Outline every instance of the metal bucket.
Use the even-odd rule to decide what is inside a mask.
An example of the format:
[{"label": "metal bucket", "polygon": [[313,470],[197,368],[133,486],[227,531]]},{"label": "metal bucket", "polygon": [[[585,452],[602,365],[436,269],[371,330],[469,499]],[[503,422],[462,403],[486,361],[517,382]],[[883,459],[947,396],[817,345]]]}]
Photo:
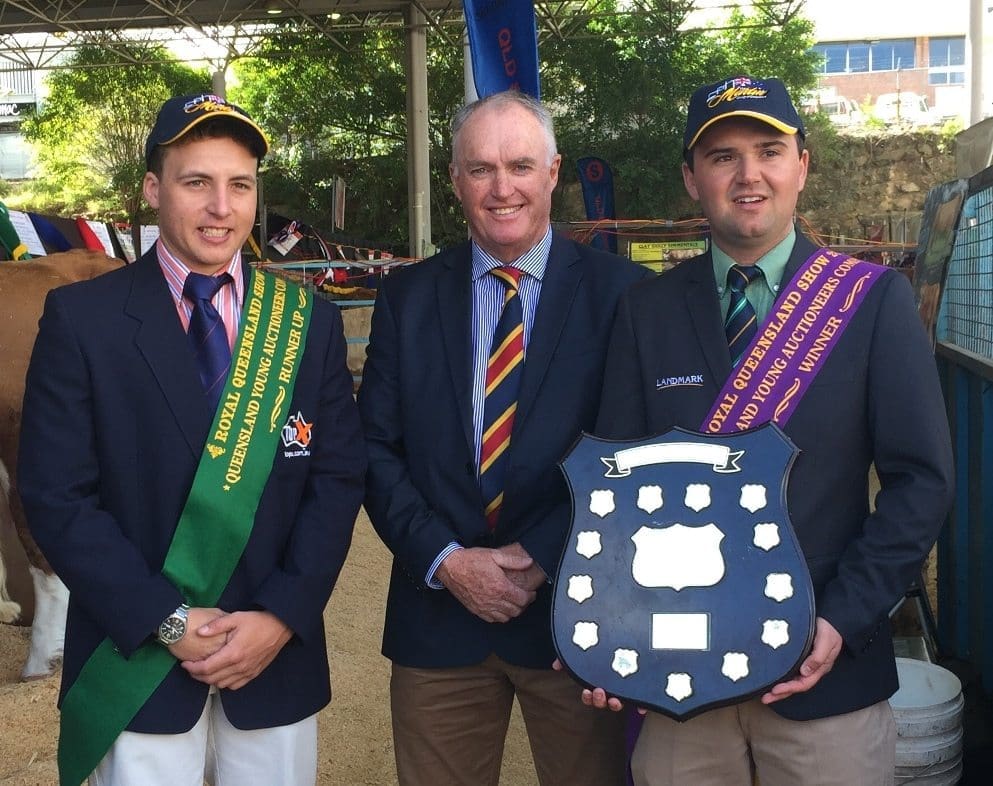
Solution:
[{"label": "metal bucket", "polygon": [[927,662],[905,658],[896,658],[900,688],[890,700],[896,723],[897,733],[895,783],[912,783],[916,786],[949,786],[958,782],[962,773],[962,718],[964,703],[960,681],[951,671]]}]

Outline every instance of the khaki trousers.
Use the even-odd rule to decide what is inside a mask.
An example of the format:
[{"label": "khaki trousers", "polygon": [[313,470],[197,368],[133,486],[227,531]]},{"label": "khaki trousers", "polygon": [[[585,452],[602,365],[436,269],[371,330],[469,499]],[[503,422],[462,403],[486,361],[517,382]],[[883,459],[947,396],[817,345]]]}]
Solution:
[{"label": "khaki trousers", "polygon": [[751,786],[755,775],[762,786],[892,786],[894,780],[896,729],[891,707],[885,701],[845,715],[807,721],[794,721],[783,718],[756,699],[741,704],[710,711],[682,723],[656,713],[647,714],[631,760],[635,786]]},{"label": "khaki trousers", "polygon": [[624,765],[623,719],[619,714],[585,707],[580,700],[581,687],[566,674],[548,669],[530,669],[513,666],[492,655],[476,666],[445,669],[416,669],[393,665],[391,683],[391,701],[395,752],[399,786],[497,786],[513,701],[516,694],[524,720],[540,786],[624,786]]}]

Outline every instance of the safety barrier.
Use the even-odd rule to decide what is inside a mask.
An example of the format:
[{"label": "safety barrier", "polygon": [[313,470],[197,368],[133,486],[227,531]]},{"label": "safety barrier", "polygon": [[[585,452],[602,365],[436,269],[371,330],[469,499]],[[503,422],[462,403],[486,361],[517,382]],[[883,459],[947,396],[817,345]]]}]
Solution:
[{"label": "safety barrier", "polygon": [[937,320],[936,359],[945,395],[956,463],[956,494],[954,507],[938,543],[938,629],[941,648],[947,654],[971,663],[980,676],[985,693],[993,694],[993,567],[993,167],[970,178],[959,219]]}]

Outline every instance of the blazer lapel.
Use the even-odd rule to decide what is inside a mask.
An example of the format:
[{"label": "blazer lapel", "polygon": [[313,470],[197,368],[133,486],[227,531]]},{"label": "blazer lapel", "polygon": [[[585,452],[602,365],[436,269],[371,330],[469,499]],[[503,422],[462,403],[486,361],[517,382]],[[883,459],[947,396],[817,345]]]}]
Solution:
[{"label": "blazer lapel", "polygon": [[719,388],[731,372],[731,364],[727,341],[723,328],[723,321],[720,311],[712,269],[712,259],[709,252],[694,260],[688,261],[683,264],[692,265],[689,285],[686,292],[686,305],[700,343],[701,350],[713,377]]},{"label": "blazer lapel", "polygon": [[202,450],[203,438],[210,426],[211,414],[206,408],[197,370],[167,285],[153,251],[142,257],[135,265],[133,288],[124,311],[140,323],[136,336],[136,344],[139,352],[148,364],[193,454],[198,457]]},{"label": "blazer lapel", "polygon": [[[515,433],[526,419],[540,389],[555,350],[559,342],[578,288],[582,279],[582,267],[579,256],[558,235],[554,234],[542,283],[539,303],[526,352],[525,365],[518,400],[518,407],[514,425]],[[515,444],[512,438],[511,451]]]},{"label": "blazer lapel", "polygon": [[796,232],[796,240],[789,259],[785,268],[778,292],[781,294],[785,287],[793,277],[803,262],[805,262],[819,248],[797,229]]},{"label": "blazer lapel", "polygon": [[444,354],[447,359],[460,420],[470,455],[475,455],[472,398],[471,340],[472,328],[471,266],[469,245],[465,244],[464,249],[448,258],[446,268],[438,277],[436,285],[437,301],[436,312],[439,316]]}]

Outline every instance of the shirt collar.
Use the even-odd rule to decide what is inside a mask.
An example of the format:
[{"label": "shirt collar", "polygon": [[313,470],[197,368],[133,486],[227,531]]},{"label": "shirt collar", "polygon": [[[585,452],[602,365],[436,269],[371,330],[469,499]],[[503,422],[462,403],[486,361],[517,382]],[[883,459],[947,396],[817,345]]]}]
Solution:
[{"label": "shirt collar", "polygon": [[[183,287],[187,276],[191,271],[189,267],[176,256],[170,252],[160,238],[156,242],[156,251],[158,262],[172,290],[178,291],[178,299],[182,299]],[[241,251],[237,250],[226,269],[217,273],[226,272],[230,274],[233,281],[237,304],[241,306],[244,301],[244,281],[241,272]]]},{"label": "shirt collar", "polygon": [[491,270],[506,265],[515,267],[541,281],[545,272],[552,239],[552,233],[550,225],[541,240],[525,253],[513,261],[505,263],[497,259],[479,246],[474,240],[471,244],[472,254],[472,280],[476,281]]},{"label": "shirt collar", "polygon": [[[784,273],[796,239],[796,232],[795,227],[791,227],[790,233],[778,244],[770,250],[754,264],[762,270],[764,282],[774,295],[778,293],[779,285]],[[731,266],[738,263],[712,242],[711,246],[713,266],[718,289],[718,296],[723,295],[726,288],[727,276]]]}]

